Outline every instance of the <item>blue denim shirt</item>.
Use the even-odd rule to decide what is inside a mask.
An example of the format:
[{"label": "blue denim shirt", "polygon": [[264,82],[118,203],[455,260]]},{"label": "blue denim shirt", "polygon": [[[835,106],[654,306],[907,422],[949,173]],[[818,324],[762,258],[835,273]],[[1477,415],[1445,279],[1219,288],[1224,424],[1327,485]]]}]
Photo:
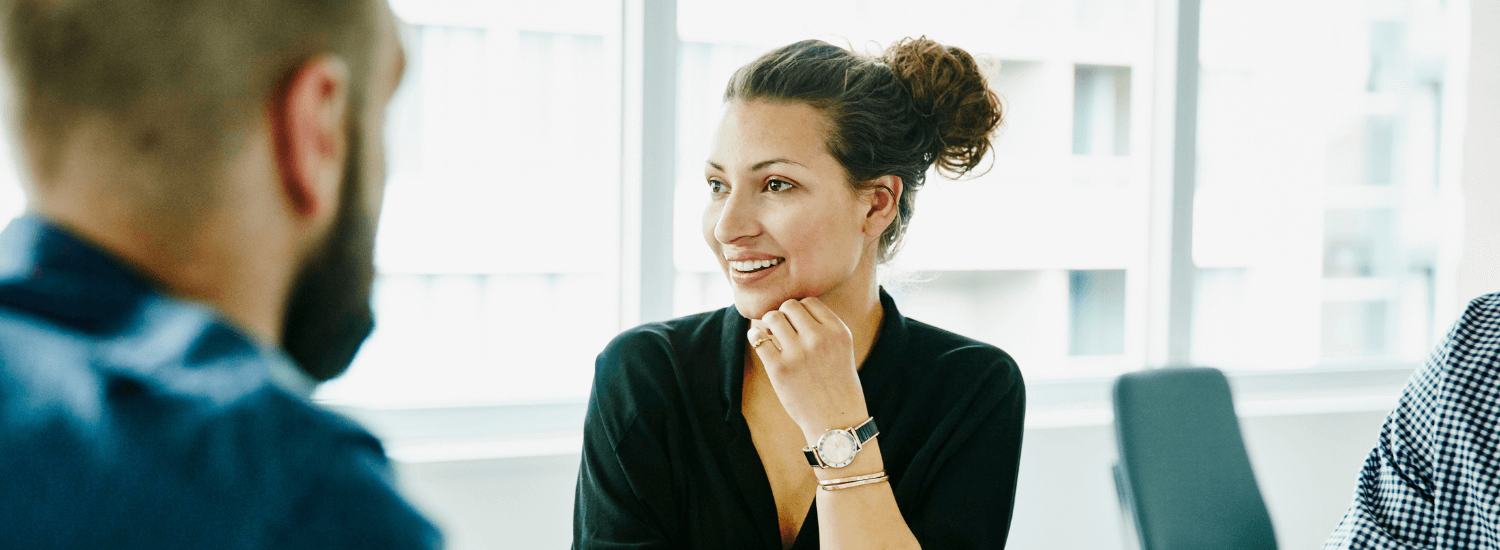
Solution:
[{"label": "blue denim shirt", "polygon": [[279,548],[432,548],[440,545],[437,530],[397,494],[383,449],[375,438],[354,423],[311,404],[306,397],[312,386],[280,351],[264,347],[224,321],[210,308],[163,294],[152,281],[115,258],[35,215],[15,219],[0,235],[0,548]]}]

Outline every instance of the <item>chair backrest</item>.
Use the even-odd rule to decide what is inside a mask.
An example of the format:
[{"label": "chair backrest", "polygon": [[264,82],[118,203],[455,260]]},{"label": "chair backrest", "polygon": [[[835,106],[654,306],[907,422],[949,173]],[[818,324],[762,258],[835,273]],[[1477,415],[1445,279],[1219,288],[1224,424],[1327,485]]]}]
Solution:
[{"label": "chair backrest", "polygon": [[1120,458],[1118,483],[1122,501],[1129,503],[1142,550],[1274,550],[1276,546],[1273,528],[1244,446],[1227,381],[1220,371],[1208,368],[1168,368],[1125,374],[1116,380],[1113,390],[1116,432]]}]

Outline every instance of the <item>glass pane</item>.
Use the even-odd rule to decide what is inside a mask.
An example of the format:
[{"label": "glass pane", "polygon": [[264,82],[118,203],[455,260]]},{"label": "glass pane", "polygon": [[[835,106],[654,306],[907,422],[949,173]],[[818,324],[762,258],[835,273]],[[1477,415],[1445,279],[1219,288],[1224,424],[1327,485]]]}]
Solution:
[{"label": "glass pane", "polygon": [[1130,105],[1130,67],[1079,65],[1075,67],[1073,153],[1077,155],[1106,154],[1125,155],[1129,153]]},{"label": "glass pane", "polygon": [[620,248],[615,233],[619,196],[619,98],[618,1],[574,0],[563,9],[538,10],[518,2],[395,2],[393,6],[406,23],[407,77],[389,112],[390,175],[377,247],[376,329],[348,374],[319,388],[319,399],[370,406],[416,406],[582,400],[588,395],[595,355],[617,331],[618,286],[612,266]]},{"label": "glass pane", "polygon": [[686,314],[731,305],[729,288],[703,242],[701,212],[707,200],[702,168],[721,114],[721,97],[731,72],[770,49],[811,37],[876,55],[898,38],[922,36],[963,48],[988,63],[992,86],[1002,97],[1007,117],[997,137],[992,169],[979,177],[955,182],[930,174],[920,197],[904,249],[885,274],[885,285],[910,317],[995,344],[1014,355],[1030,379],[1111,374],[1143,363],[1150,126],[1142,122],[1152,103],[1151,87],[1155,20],[1154,3],[1143,0],[944,0],[921,5],[892,1],[804,3],[785,0],[744,4],[719,0],[680,0],[679,166],[676,201],[677,313]]},{"label": "glass pane", "polygon": [[1070,355],[1105,355],[1122,353],[1124,349],[1125,300],[1126,274],[1124,270],[1082,270],[1069,272],[1070,318]]},{"label": "glass pane", "polygon": [[[1441,120],[1453,23],[1464,16],[1453,4],[1432,0],[1332,1],[1328,2],[1204,0],[1201,38],[1200,170],[1195,210],[1194,260],[1200,268],[1194,350],[1199,363],[1252,369],[1299,368],[1342,362],[1420,361],[1432,343],[1436,274],[1457,267],[1439,263],[1441,243],[1458,237],[1444,221],[1445,203],[1440,201]],[[1232,316],[1209,307],[1215,303],[1239,312]]]}]

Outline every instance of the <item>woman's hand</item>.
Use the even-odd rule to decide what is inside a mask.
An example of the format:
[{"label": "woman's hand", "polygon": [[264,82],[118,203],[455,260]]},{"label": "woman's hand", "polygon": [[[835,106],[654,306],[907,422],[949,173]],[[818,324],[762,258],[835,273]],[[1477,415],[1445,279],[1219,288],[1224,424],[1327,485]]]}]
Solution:
[{"label": "woman's hand", "polygon": [[857,372],[851,332],[834,312],[815,297],[801,300],[788,300],[758,320],[752,320],[747,337],[764,366],[774,390],[789,416],[801,427],[810,443],[830,429],[845,428],[859,424],[869,416]]}]

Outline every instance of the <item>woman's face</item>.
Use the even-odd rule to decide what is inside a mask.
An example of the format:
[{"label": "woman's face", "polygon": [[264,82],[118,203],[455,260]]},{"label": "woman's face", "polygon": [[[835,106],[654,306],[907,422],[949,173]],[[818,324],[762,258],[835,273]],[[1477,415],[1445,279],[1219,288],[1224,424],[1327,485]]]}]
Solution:
[{"label": "woman's face", "polygon": [[825,148],[822,113],[800,102],[770,102],[754,100],[729,102],[705,173],[710,198],[703,219],[703,236],[730,281],[738,311],[747,318],[759,318],[786,300],[837,294],[843,284],[865,268],[873,275],[873,264],[865,257],[880,233],[868,234],[870,204],[851,190],[842,167]]}]

